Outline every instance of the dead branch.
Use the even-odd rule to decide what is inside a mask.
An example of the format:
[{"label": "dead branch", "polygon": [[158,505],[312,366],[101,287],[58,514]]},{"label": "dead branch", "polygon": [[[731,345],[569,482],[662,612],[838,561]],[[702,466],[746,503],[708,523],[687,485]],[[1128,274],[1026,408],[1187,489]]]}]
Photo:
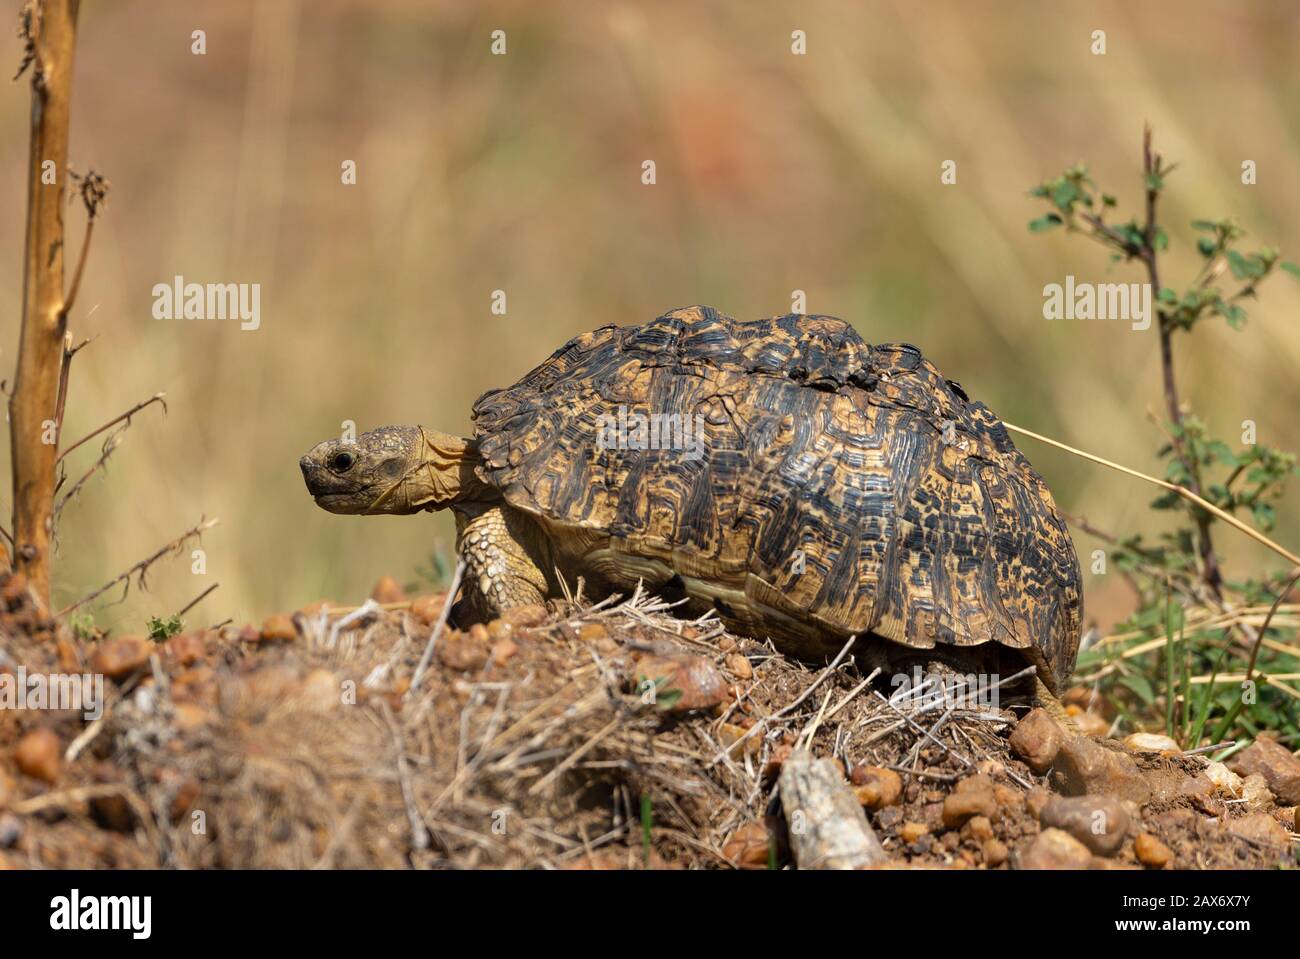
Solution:
[{"label": "dead branch", "polygon": [[[36,60],[37,50],[36,41],[40,31],[41,8],[37,0],[26,0],[19,14],[19,28],[17,34],[23,45],[23,54],[16,72],[10,82],[17,81],[22,75]],[[37,76],[39,76],[40,67],[38,63],[37,68]],[[35,76],[33,82],[39,82]]]},{"label": "dead branch", "polygon": [[56,403],[55,424],[55,436],[59,437],[64,418],[68,388],[71,360],[74,354],[72,348],[72,336],[71,332],[66,332],[64,338],[60,361],[59,385]]},{"label": "dead branch", "polygon": [[200,537],[202,533],[218,524],[220,519],[215,519],[202,521],[146,558],[138,562],[98,589],[58,612],[57,616],[62,617],[76,609],[95,599],[119,583],[126,583],[122,598],[124,599],[129,592],[131,577],[136,575],[139,588],[146,589],[146,574],[152,565],[167,556],[177,554],[191,538]]},{"label": "dead branch", "polygon": [[806,750],[797,750],[783,763],[779,778],[782,807],[786,817],[792,854],[799,869],[856,869],[887,862],[889,857],[881,846],[860,805],[835,763],[828,759],[815,759]]},{"label": "dead branch", "polygon": [[[15,554],[15,566],[26,574],[34,597],[43,608],[49,606],[49,554],[52,531],[58,436],[50,437],[50,426],[56,426],[66,327],[63,250],[64,244],[63,207],[78,0],[46,0],[25,5],[21,18],[24,53],[20,71],[33,67],[22,324],[15,382],[10,406]],[[46,172],[52,168],[52,183]]]},{"label": "dead branch", "polygon": [[212,592],[219,587],[220,583],[213,583],[198,595],[175,614],[176,618],[180,618],[204,599]]},{"label": "dead branch", "polygon": [[[73,307],[88,256],[96,219],[105,202],[111,185],[102,175],[92,169],[83,176],[68,170],[69,179],[76,184],[78,193],[82,199],[87,215],[87,224],[72,282],[64,301],[63,312],[65,319]],[[75,351],[69,349],[68,354],[69,360]]]},{"label": "dead branch", "polygon": [[103,424],[62,451],[58,456],[58,460],[64,459],[74,450],[96,436],[115,425],[124,421],[129,425],[134,415],[154,403],[161,404],[165,414],[167,410],[164,392],[158,392],[148,399],[136,404],[130,409]]},{"label": "dead branch", "polygon": [[[109,435],[105,440],[99,458],[75,482],[65,495],[56,502],[54,513],[54,517],[56,528],[63,509],[78,494],[93,475],[106,466],[108,460],[120,444],[120,437],[128,426],[125,426]],[[63,484],[60,480],[59,487]]]},{"label": "dead branch", "polygon": [[61,436],[64,419],[70,374],[70,366],[72,360],[78,352],[93,341],[95,337],[88,338],[73,346],[73,339],[70,332],[65,335],[63,354],[61,362],[60,382],[56,418],[56,436]]}]

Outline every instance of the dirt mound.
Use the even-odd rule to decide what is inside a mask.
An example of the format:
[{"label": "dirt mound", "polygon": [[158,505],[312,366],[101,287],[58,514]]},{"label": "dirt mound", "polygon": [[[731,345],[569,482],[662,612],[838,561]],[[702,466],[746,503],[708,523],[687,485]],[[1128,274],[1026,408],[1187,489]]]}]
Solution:
[{"label": "dirt mound", "polygon": [[[0,710],[0,867],[315,867],[770,868],[793,864],[800,813],[780,807],[782,771],[794,756],[828,757],[838,764],[836,789],[850,790],[891,864],[940,867],[1135,866],[1141,861],[1178,867],[1272,866],[1291,854],[1284,810],[1255,786],[1249,800],[1208,779],[1202,757],[1130,755],[1114,744],[1066,735],[1053,765],[1037,775],[1009,742],[1020,714],[953,692],[942,674],[901,686],[858,674],[850,651],[825,668],[788,661],[765,644],[729,635],[708,618],[688,623],[672,618],[666,605],[640,595],[617,605],[524,608],[486,627],[442,632],[416,690],[411,689],[442,600],[430,597],[395,611],[369,606],[343,615],[322,609],[269,619],[263,628],[182,634],[160,643],[126,637],[84,643],[33,617],[24,589],[10,583],[0,618],[0,672],[106,674],[102,717],[38,708]],[[1098,782],[1062,773],[1096,759],[1089,747],[1124,756],[1146,792],[1128,800],[1090,793]],[[1082,794],[1063,800],[1051,786]]]}]

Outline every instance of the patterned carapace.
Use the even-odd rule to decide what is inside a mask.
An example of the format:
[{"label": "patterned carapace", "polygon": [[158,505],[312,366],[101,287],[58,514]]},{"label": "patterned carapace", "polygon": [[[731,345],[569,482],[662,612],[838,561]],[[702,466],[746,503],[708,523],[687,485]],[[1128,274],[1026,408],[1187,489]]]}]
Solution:
[{"label": "patterned carapace", "polygon": [[[711,603],[728,624],[787,643],[796,654],[822,655],[853,634],[871,634],[917,649],[997,643],[1021,652],[1052,690],[1070,674],[1076,658],[1081,620],[1081,575],[1069,533],[1044,481],[1013,444],[999,419],[907,344],[868,345],[850,325],[832,317],[794,315],[743,323],[699,305],[674,311],[640,327],[604,327],[573,339],[512,387],[487,393],[474,406],[479,480],[500,491],[509,505],[537,519],[551,542],[557,568],[608,587],[680,588],[694,609]],[[658,442],[638,425],[674,417],[670,440],[698,430],[689,443]],[[635,425],[623,442],[606,442],[612,424]]]}]

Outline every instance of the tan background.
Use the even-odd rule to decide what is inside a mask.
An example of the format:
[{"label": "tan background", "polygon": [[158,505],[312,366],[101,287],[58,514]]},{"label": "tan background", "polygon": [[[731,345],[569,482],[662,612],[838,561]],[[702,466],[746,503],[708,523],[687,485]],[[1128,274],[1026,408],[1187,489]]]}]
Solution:
[{"label": "tan background", "polygon": [[[193,621],[250,620],[321,597],[357,602],[381,572],[406,580],[452,532],[447,517],[350,518],[321,513],[303,491],[296,458],[350,418],[362,429],[394,421],[466,430],[470,403],[482,390],[509,384],[573,334],[605,323],[638,324],[674,307],[703,301],[743,319],[788,312],[792,289],[807,290],[809,311],[844,316],[870,341],[909,340],[1006,418],[1148,470],[1158,441],[1145,412],[1159,403],[1156,338],[1118,323],[1049,323],[1042,319],[1042,285],[1065,278],[1140,280],[1087,240],[1030,236],[1030,185],[1083,158],[1127,211],[1138,194],[1141,123],[1151,120],[1165,155],[1180,162],[1165,210],[1174,243],[1166,283],[1196,263],[1187,220],[1235,213],[1256,239],[1299,255],[1300,7],[1292,3],[731,3],[475,3],[116,0],[83,4],[73,109],[72,163],[101,170],[114,184],[71,328],[100,338],[75,361],[66,434],[74,437],[157,390],[167,390],[171,414],[143,413],[109,468],[65,514],[54,594],[60,605],[98,585],[205,515],[223,520],[207,537],[209,577],[193,578],[187,557],[156,568],[150,591],[99,611],[100,623],[138,631],[147,615],[173,612],[213,580],[223,584]],[[1211,321],[1182,350],[1185,396],[1230,441],[1245,417],[1258,421],[1260,441],[1295,448],[1300,286],[1283,275],[1271,281],[1243,334]],[[10,374],[17,345],[29,97],[26,82],[0,86],[0,365]],[[1021,444],[1066,508],[1116,530],[1158,529],[1147,488],[1028,441]],[[152,320],[151,287],[180,273],[189,281],[261,283],[262,328]],[[1090,610],[1106,619],[1122,610],[1123,589],[1087,576]],[[1230,555],[1261,569],[1272,561],[1256,547],[1221,533]],[[1279,506],[1282,542],[1300,542],[1294,491]],[[5,29],[0,65],[17,66],[19,45]],[[488,56],[489,33],[507,30],[509,55]],[[1241,160],[1258,162],[1259,186],[1239,184]],[[790,55],[790,32],[807,31],[808,56]],[[340,185],[340,163],[357,161],[359,185]],[[658,185],[639,184],[642,160],[658,162]],[[207,56],[190,54],[191,30],[207,30]],[[488,312],[495,288],[508,292],[508,316]],[[1089,53],[1092,30],[1107,31],[1108,54]],[[941,186],[939,166],[956,160],[958,185]],[[90,447],[75,455],[74,475],[95,456]]]}]

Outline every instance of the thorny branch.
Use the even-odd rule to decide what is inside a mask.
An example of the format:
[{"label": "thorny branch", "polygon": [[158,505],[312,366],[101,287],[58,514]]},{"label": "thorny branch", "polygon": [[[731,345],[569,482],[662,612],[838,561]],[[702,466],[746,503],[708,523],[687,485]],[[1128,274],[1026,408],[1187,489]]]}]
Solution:
[{"label": "thorny branch", "polygon": [[129,425],[134,415],[154,403],[161,404],[165,414],[167,410],[164,392],[158,392],[148,399],[138,403],[128,410],[103,424],[62,451],[58,457],[60,461],[69,455],[72,451],[106,430],[124,421]]},{"label": "thorny branch", "polygon": [[65,495],[56,501],[54,513],[56,530],[61,513],[68,503],[80,492],[91,477],[101,469],[105,468],[108,460],[121,443],[121,436],[130,425],[126,424],[109,435],[105,440],[101,448],[101,454],[96,460],[69,489]]},{"label": "thorny branch", "polygon": [[129,593],[131,576],[137,576],[138,587],[142,589],[147,588],[146,580],[147,572],[153,564],[167,556],[178,554],[189,540],[201,537],[202,533],[218,524],[219,519],[214,518],[210,520],[204,520],[158,550],[129,568],[98,589],[58,612],[57,616],[61,618],[76,609],[95,599],[119,583],[125,583],[122,599]]}]

